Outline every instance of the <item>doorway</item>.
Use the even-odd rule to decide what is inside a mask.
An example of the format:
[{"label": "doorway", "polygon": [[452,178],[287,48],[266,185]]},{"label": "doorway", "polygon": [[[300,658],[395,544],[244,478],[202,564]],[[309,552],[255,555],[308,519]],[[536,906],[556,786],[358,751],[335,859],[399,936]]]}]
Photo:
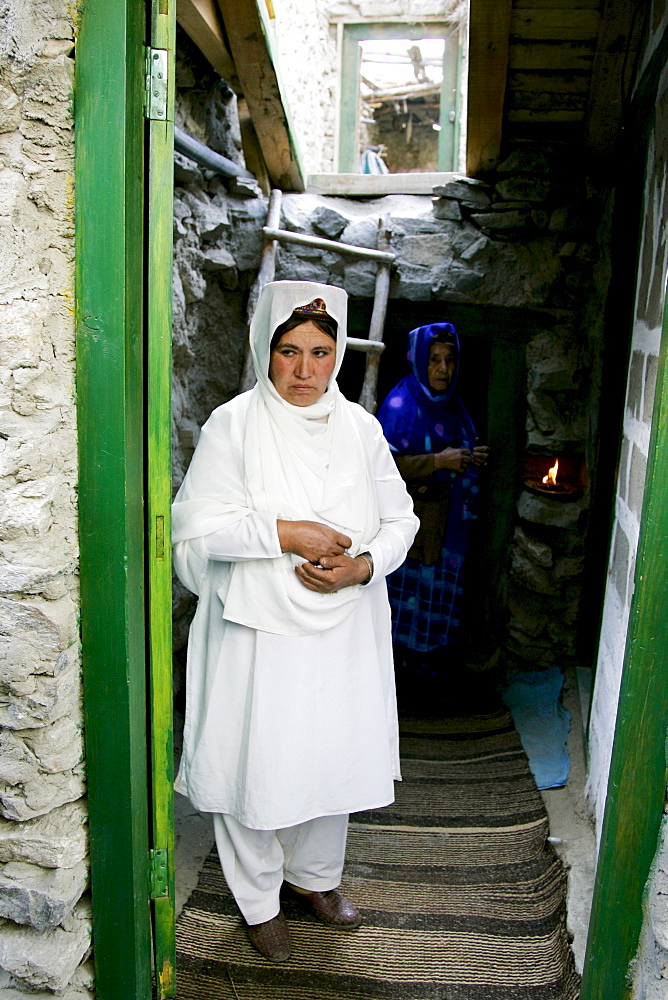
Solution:
[{"label": "doorway", "polygon": [[[387,346],[380,362],[378,392],[379,403],[407,372],[406,355],[407,332],[418,326],[446,320],[453,323],[459,332],[462,355],[460,378],[461,395],[472,417],[481,441],[490,445],[491,453],[482,491],[478,524],[471,556],[465,613],[467,628],[469,662],[478,666],[485,664],[497,649],[504,622],[503,603],[501,599],[514,523],[526,410],[524,382],[526,342],[538,326],[539,318],[529,311],[444,302],[419,302],[391,299],[386,320],[384,339]],[[339,379],[342,390],[351,399],[358,398],[364,371],[364,357],[355,352],[348,352]],[[371,312],[371,300],[351,299],[349,306],[349,331],[352,336],[366,336]]]}]

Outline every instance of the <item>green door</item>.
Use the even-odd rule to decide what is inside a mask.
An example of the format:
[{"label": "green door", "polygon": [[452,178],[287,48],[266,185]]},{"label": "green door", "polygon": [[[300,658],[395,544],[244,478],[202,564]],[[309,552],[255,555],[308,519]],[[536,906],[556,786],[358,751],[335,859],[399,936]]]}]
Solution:
[{"label": "green door", "polygon": [[98,1000],[138,1000],[174,996],[174,933],[172,763],[169,504],[170,500],[170,395],[173,67],[176,0],[88,0],[78,8],[75,92],[77,399],[79,447],[79,497],[82,649],[96,992]]}]

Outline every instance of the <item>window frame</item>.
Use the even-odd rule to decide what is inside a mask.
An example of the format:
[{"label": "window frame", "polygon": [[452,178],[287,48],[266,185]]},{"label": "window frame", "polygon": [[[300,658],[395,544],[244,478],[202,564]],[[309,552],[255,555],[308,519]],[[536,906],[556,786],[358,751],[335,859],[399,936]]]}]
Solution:
[{"label": "window frame", "polygon": [[[437,173],[457,171],[461,112],[462,47],[459,41],[457,26],[447,21],[429,22],[371,21],[342,24],[340,62],[340,92],[338,121],[339,135],[337,158],[338,173],[359,174],[358,121],[360,70],[360,53],[359,42],[367,40],[408,38],[412,40],[423,38],[441,38],[445,41],[443,82],[441,89]],[[454,95],[454,101],[446,99],[448,92]],[[451,121],[451,111],[455,117]]]}]

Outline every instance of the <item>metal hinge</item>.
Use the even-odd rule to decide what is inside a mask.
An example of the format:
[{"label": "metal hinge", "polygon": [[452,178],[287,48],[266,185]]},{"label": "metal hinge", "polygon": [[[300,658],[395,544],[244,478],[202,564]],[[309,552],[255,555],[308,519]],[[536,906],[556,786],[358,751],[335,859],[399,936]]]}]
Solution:
[{"label": "metal hinge", "polygon": [[168,91],[167,70],[168,62],[166,49],[146,48],[146,64],[144,114],[147,119],[167,121],[167,105]]},{"label": "metal hinge", "polygon": [[166,847],[162,849],[151,849],[149,852],[149,871],[150,885],[149,890],[151,899],[157,899],[169,896],[168,857],[168,851]]}]

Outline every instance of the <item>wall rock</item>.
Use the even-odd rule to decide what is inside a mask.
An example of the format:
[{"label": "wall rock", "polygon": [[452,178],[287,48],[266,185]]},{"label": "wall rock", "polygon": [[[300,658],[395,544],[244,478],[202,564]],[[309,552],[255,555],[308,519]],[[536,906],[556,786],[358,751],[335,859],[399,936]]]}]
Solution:
[{"label": "wall rock", "polygon": [[3,12],[3,42],[0,57],[0,235],[4,252],[0,280],[0,526],[0,921],[0,986],[2,995],[22,987],[65,990],[90,947],[90,916],[82,897],[86,887],[86,842],[78,621],[76,489],[77,461],[74,385],[73,258],[73,24],[66,0],[18,0]]}]

